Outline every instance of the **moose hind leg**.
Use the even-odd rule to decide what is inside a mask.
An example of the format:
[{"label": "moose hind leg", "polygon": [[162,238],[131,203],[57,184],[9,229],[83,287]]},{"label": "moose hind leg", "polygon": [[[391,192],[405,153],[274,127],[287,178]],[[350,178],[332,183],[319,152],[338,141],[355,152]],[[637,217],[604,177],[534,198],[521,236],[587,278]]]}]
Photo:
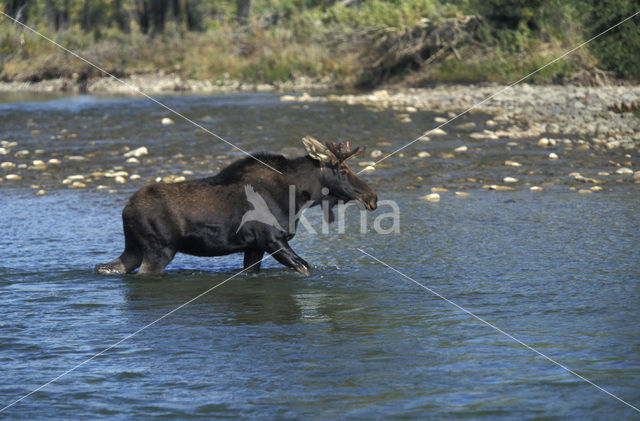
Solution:
[{"label": "moose hind leg", "polygon": [[150,250],[145,252],[142,259],[142,263],[138,272],[138,274],[157,274],[162,273],[167,265],[168,265],[175,255],[176,251],[168,248],[166,248],[159,250]]},{"label": "moose hind leg", "polygon": [[265,251],[257,249],[250,249],[245,251],[244,256],[244,267],[245,271],[250,272],[259,272],[263,256]]}]

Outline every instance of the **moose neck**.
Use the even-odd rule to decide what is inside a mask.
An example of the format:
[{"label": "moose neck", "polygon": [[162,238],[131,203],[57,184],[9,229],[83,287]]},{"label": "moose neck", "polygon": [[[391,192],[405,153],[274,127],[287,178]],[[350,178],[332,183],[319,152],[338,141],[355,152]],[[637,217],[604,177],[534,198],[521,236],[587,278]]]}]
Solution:
[{"label": "moose neck", "polygon": [[294,185],[296,190],[296,204],[298,208],[312,200],[313,206],[320,204],[324,196],[322,193],[322,167],[318,162],[307,156],[292,159],[294,169],[291,174],[288,181],[290,185]]}]

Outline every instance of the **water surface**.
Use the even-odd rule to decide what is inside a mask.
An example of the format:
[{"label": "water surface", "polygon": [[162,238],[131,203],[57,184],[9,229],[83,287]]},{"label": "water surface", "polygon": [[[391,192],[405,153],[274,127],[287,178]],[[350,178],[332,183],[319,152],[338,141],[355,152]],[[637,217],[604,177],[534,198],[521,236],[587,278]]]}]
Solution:
[{"label": "water surface", "polygon": [[[640,217],[637,185],[609,179],[598,194],[580,195],[570,189],[567,172],[605,169],[609,158],[579,154],[556,163],[545,159],[545,152],[522,146],[505,146],[506,140],[472,140],[466,136],[472,129],[451,129],[446,137],[415,145],[364,176],[382,199],[395,199],[401,208],[400,234],[375,234],[372,220],[386,209],[368,215],[368,232],[361,233],[358,212],[351,212],[344,234],[333,227],[328,234],[299,233],[291,243],[294,249],[313,265],[314,274],[306,279],[268,259],[259,274],[240,275],[3,412],[15,419],[169,419],[262,417],[292,419],[363,418],[532,418],[625,419],[639,413],[357,251],[359,247],[637,407],[640,403]],[[40,171],[26,168],[2,169],[2,174],[18,173],[23,180],[0,183],[0,304],[3,310],[0,322],[0,403],[4,406],[237,273],[243,263],[240,255],[212,259],[178,256],[162,276],[94,276],[92,266],[116,258],[122,247],[120,212],[130,194],[150,180],[167,175],[206,176],[242,154],[176,117],[174,125],[160,125],[167,112],[143,99],[78,97],[0,103],[1,139],[19,142],[3,160],[29,164],[35,159],[59,158],[63,163]],[[434,114],[420,112],[409,125],[400,123],[393,112],[375,112],[328,103],[303,105],[282,103],[272,94],[168,97],[162,100],[244,149],[300,154],[299,137],[309,134],[326,140],[351,139],[352,143],[390,151],[432,127]],[[69,189],[61,181],[70,175],[106,171],[116,166],[142,178],[120,185],[107,178],[89,178],[84,189]],[[481,185],[499,183],[508,174],[522,179],[514,192],[487,191]],[[151,153],[138,164],[126,164],[123,150],[145,145]],[[433,186],[449,187],[437,204],[419,200]],[[447,159],[439,155],[465,143],[472,152]],[[462,119],[481,129],[488,116],[473,114]],[[550,183],[543,192],[530,192],[524,183]],[[314,209],[305,215],[320,230],[320,212]],[[524,168],[504,168],[504,159],[522,160]],[[420,150],[431,151],[431,159],[414,159]],[[13,157],[15,151],[27,149],[29,156]],[[455,197],[454,189],[470,193],[469,197]]]}]

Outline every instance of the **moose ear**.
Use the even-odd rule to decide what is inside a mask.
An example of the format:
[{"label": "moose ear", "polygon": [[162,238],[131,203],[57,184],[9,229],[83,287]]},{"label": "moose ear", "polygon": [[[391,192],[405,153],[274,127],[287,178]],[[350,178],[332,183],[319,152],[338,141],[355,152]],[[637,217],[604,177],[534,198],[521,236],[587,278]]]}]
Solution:
[{"label": "moose ear", "polygon": [[329,164],[336,164],[339,160],[335,155],[328,147],[324,145],[314,138],[310,136],[307,136],[302,139],[302,142],[306,150],[310,157],[324,163]]}]

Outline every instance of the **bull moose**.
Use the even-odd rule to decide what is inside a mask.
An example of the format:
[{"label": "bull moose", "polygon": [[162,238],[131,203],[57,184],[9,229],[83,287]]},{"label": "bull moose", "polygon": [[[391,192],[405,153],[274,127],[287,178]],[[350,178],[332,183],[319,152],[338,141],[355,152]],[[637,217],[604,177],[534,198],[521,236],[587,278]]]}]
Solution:
[{"label": "bull moose", "polygon": [[129,274],[139,267],[138,274],[152,274],[161,273],[178,252],[197,256],[210,257],[244,252],[244,269],[258,271],[265,252],[271,254],[280,263],[306,276],[311,274],[309,264],[294,252],[288,243],[295,233],[301,211],[310,206],[320,205],[325,200],[329,205],[329,220],[334,219],[330,208],[340,202],[359,201],[366,209],[373,210],[377,207],[377,194],[347,166],[347,161],[364,151],[364,146],[351,150],[348,142],[323,144],[310,136],[301,139],[308,155],[290,159],[283,156],[265,153],[235,161],[214,176],[172,184],[159,183],[143,187],[130,198],[122,213],[125,242],[125,249],[118,258],[108,263],[96,265],[95,271],[100,274]]}]

